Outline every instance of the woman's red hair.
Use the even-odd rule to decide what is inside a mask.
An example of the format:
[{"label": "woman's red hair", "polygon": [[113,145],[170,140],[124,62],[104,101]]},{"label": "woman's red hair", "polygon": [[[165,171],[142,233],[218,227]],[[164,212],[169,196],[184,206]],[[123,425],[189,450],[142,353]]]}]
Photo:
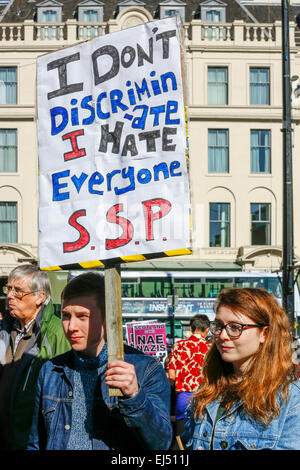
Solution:
[{"label": "woman's red hair", "polygon": [[204,380],[194,396],[194,417],[204,417],[205,406],[219,397],[224,403],[227,413],[237,400],[242,401],[245,412],[263,424],[268,424],[274,417],[279,415],[280,407],[278,400],[278,390],[281,394],[282,401],[288,396],[288,384],[297,379],[295,368],[292,361],[291,332],[289,321],[285,312],[278,303],[274,296],[262,289],[254,288],[231,288],[221,291],[217,299],[216,312],[222,306],[229,308],[234,312],[238,312],[248,316],[254,323],[268,325],[265,342],[261,344],[257,352],[252,358],[241,381],[234,377],[233,364],[223,361],[214,343],[206,356],[203,370]]}]

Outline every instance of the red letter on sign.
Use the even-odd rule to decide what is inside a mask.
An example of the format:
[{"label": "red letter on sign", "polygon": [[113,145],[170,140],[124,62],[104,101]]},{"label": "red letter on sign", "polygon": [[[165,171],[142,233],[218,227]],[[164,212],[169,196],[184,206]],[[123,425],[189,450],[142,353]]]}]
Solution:
[{"label": "red letter on sign", "polygon": [[77,222],[77,218],[81,216],[85,216],[86,215],[86,211],[84,208],[83,210],[79,210],[73,213],[69,219],[69,224],[75,228],[79,232],[80,236],[78,240],[74,242],[67,242],[63,243],[63,251],[66,252],[70,252],[77,251],[83,248],[89,243],[90,239],[89,233],[87,231],[84,227]]},{"label": "red letter on sign", "polygon": [[78,149],[77,142],[77,137],[81,135],[84,135],[84,129],[76,131],[64,135],[62,138],[63,140],[70,139],[73,150],[74,151],[70,152],[64,153],[64,160],[66,161],[84,156],[86,155],[86,153],[85,149]]},{"label": "red letter on sign", "polygon": [[[146,225],[146,241],[154,240],[153,233],[153,221],[159,219],[168,214],[171,209],[171,203],[164,199],[154,199],[142,202],[144,210]],[[155,213],[152,212],[152,206],[159,206],[160,210]]]},{"label": "red letter on sign", "polygon": [[123,204],[117,204],[110,208],[107,213],[106,218],[108,222],[119,224],[123,228],[123,233],[120,238],[114,239],[106,239],[106,249],[108,250],[120,247],[125,245],[131,241],[133,236],[134,231],[133,226],[130,221],[122,217],[117,216],[118,213],[123,210]]}]

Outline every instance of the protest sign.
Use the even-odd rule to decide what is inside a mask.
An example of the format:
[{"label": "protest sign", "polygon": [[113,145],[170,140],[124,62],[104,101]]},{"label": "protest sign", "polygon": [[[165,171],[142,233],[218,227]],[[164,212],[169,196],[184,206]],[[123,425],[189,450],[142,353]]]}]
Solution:
[{"label": "protest sign", "polygon": [[139,349],[146,354],[154,355],[162,364],[167,356],[166,324],[160,323],[153,323],[155,324],[141,325],[133,326],[134,346]]},{"label": "protest sign", "polygon": [[133,331],[135,326],[136,327],[146,325],[154,323],[157,323],[157,320],[152,320],[139,321],[127,322],[126,325],[126,337],[128,345],[133,346],[135,346],[134,337]]},{"label": "protest sign", "polygon": [[190,253],[190,231],[189,220],[190,204],[188,174],[186,159],[186,128],[181,55],[182,51],[181,32],[178,19],[174,17],[148,23],[106,35],[37,58],[39,179],[39,256],[41,269],[80,268],[90,268],[105,265],[106,260],[134,261],[156,256],[185,254]]}]

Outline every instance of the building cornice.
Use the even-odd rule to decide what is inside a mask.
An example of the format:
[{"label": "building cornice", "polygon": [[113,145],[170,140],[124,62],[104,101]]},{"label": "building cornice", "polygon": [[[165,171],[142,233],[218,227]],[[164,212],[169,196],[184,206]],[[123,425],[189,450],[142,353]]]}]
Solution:
[{"label": "building cornice", "polygon": [[12,106],[4,105],[0,105],[0,120],[4,120],[6,121],[11,120],[16,121],[21,120],[25,120],[34,121],[36,118],[36,110],[34,105],[10,105]]},{"label": "building cornice", "polygon": [[[235,121],[239,120],[246,121],[275,122],[282,122],[282,106],[277,106],[263,107],[259,108],[251,106],[229,106],[207,106],[198,104],[200,105],[192,105],[188,107],[189,120],[196,120],[201,119],[219,121],[217,120]],[[292,110],[294,123],[299,125],[300,119],[300,115],[299,110]]]}]

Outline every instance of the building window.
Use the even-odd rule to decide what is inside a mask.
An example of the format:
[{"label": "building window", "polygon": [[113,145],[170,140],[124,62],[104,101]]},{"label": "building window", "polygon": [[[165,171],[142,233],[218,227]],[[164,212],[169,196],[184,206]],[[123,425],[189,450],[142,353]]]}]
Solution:
[{"label": "building window", "polygon": [[40,3],[38,3],[37,8],[37,13],[36,17],[37,23],[61,23],[62,19],[62,9],[63,3],[60,3],[56,0],[45,0]]},{"label": "building window", "polygon": [[210,1],[201,2],[199,6],[200,10],[200,14],[201,20],[204,22],[215,23],[225,23],[226,21],[226,11],[227,5],[224,3],[220,1],[216,2],[214,0]]},{"label": "building window", "polygon": [[[92,38],[97,37],[102,35],[102,27],[98,24],[103,22],[103,3],[97,0],[88,0],[82,2],[78,4],[78,21],[79,23],[78,28],[77,39],[82,39],[86,40]],[[81,23],[86,23],[86,26]]]},{"label": "building window", "polygon": [[0,67],[0,104],[17,104],[17,67]]},{"label": "building window", "polygon": [[208,67],[208,105],[224,105],[228,104],[228,71],[227,67]]},{"label": "building window", "polygon": [[172,16],[181,16],[182,21],[185,22],[185,9],[186,3],[181,1],[182,0],[166,0],[158,4],[159,11],[159,15],[161,19],[166,18]]},{"label": "building window", "polygon": [[[56,39],[60,39],[60,29],[56,27],[48,26],[46,27],[42,27],[41,30],[41,39],[43,40],[47,38],[51,41],[55,35]],[[42,12],[42,23],[57,23],[58,12],[54,10],[46,10]]]},{"label": "building window", "polygon": [[0,202],[0,243],[17,243],[17,202]]},{"label": "building window", "polygon": [[98,11],[96,10],[84,10],[83,13],[83,21],[86,22],[90,23],[97,22],[99,21],[98,16]]},{"label": "building window", "polygon": [[176,15],[180,15],[180,10],[170,9],[169,10],[165,10],[164,15],[165,13],[165,17],[176,16]]},{"label": "building window", "polygon": [[57,21],[57,12],[53,10],[46,10],[42,12],[42,22],[45,23],[56,23]]},{"label": "building window", "polygon": [[210,219],[209,223],[210,231],[210,247],[230,247],[230,203],[211,203],[209,208],[210,212]]},{"label": "building window", "polygon": [[270,220],[271,204],[269,203],[251,203],[251,245],[271,245],[271,218]]},{"label": "building window", "polygon": [[[221,21],[221,12],[216,10],[210,10],[206,12],[206,22],[211,23],[220,23]],[[210,27],[207,32],[207,37],[210,41],[213,37],[213,33],[214,31],[214,36],[216,40],[220,40],[220,28],[214,28]],[[204,30],[202,30],[203,32],[204,34]]]},{"label": "building window", "polygon": [[17,129],[0,129],[0,172],[17,172]]},{"label": "building window", "polygon": [[62,22],[62,8],[63,4],[58,2],[57,0],[45,0],[37,5],[37,23],[45,24],[46,25],[38,28],[38,38],[42,40],[53,40],[55,37],[58,41],[63,35],[63,27],[60,23]]},{"label": "building window", "polygon": [[83,1],[84,2],[78,4],[78,22],[95,23],[103,22],[103,3],[97,0],[98,1],[94,0],[89,2]]},{"label": "building window", "polygon": [[[96,23],[99,21],[98,16],[98,11],[94,10],[84,10],[83,13],[83,21],[87,23]],[[88,27],[84,26],[83,29],[83,37],[84,39],[93,38],[95,37],[95,30],[94,26],[90,26]]]},{"label": "building window", "polygon": [[270,105],[270,72],[269,68],[250,68],[250,105]]},{"label": "building window", "polygon": [[206,13],[206,22],[216,23],[220,23],[221,21],[221,12],[217,10],[208,10]]},{"label": "building window", "polygon": [[229,162],[228,129],[208,129],[208,172],[227,173],[229,172]]},{"label": "building window", "polygon": [[271,173],[271,153],[270,130],[251,130],[251,173]]},{"label": "building window", "polygon": [[204,25],[201,30],[201,36],[202,40],[214,40],[212,39],[219,40],[226,40],[229,34],[225,26],[215,26],[216,24],[221,23],[226,23],[226,12],[225,8],[221,8],[217,10],[215,9],[207,9],[207,6],[202,12],[201,17],[204,23],[212,23],[214,26],[209,26]]}]

